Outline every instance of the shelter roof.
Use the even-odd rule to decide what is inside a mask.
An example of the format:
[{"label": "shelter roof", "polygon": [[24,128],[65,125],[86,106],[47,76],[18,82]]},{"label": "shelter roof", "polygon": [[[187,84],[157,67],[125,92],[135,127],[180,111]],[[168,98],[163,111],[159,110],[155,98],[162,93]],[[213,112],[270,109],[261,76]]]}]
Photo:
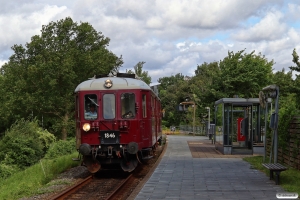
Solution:
[{"label": "shelter roof", "polygon": [[[238,104],[245,105],[258,104],[260,103],[259,98],[247,98],[249,99],[243,98],[224,98],[220,99],[216,101],[215,100],[215,105],[223,104],[227,103],[232,104]],[[271,103],[272,101],[272,99],[270,98],[268,98],[268,103]]]}]

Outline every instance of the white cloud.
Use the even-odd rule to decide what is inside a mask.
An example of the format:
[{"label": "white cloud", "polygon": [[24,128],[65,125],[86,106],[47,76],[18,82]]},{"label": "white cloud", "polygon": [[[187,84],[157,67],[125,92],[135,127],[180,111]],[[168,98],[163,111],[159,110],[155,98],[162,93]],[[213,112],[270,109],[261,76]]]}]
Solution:
[{"label": "white cloud", "polygon": [[3,60],[0,60],[0,68],[8,61]]},{"label": "white cloud", "polygon": [[277,11],[272,11],[274,12],[268,12],[266,16],[258,23],[251,27],[247,29],[242,30],[235,34],[233,34],[233,38],[240,41],[253,42],[255,42],[263,40],[272,40],[279,39],[286,32],[288,28],[286,24],[280,21],[283,17],[283,15],[281,12]]},{"label": "white cloud", "polygon": [[151,70],[149,70],[149,74],[150,73],[150,71],[154,78],[152,78],[152,83],[155,84],[157,83],[158,78],[175,75],[179,73],[181,73],[184,75],[188,75],[192,76],[194,74],[194,70],[197,69],[190,66],[194,66],[194,64],[199,58],[199,54],[195,53],[189,53],[191,54],[179,55],[174,58],[159,69]]},{"label": "white cloud", "polygon": [[[43,25],[47,24],[54,19],[61,18],[61,13],[66,12],[66,7],[49,6],[47,5],[43,7],[37,6],[38,10],[30,10],[30,12],[20,13],[14,14],[0,15],[0,27],[6,27],[1,29],[0,30],[0,40],[2,44],[0,46],[0,50],[7,49],[16,44],[24,44],[30,41],[31,37],[34,35],[40,34],[40,31]],[[24,5],[24,9],[27,10],[28,5]],[[19,10],[23,10],[20,7]]]},{"label": "white cloud", "polygon": [[289,3],[288,6],[288,11],[287,15],[290,17],[291,17],[292,20],[299,20],[300,18],[300,14],[299,9],[300,11],[300,5],[294,4]]},{"label": "white cloud", "polygon": [[155,16],[153,17],[152,17],[146,21],[146,27],[152,29],[162,29],[164,28],[164,24],[162,20],[160,20],[162,19],[156,16]]},{"label": "white cloud", "polygon": [[250,16],[256,13],[259,9],[272,3],[276,4],[277,3],[282,1],[278,0],[273,0],[249,1],[229,0],[225,1],[223,0],[205,1],[201,0],[193,1],[189,1],[173,0],[172,2],[166,1],[159,1],[159,6],[164,14],[161,15],[164,16],[164,20],[170,22],[174,25],[191,28],[198,29],[229,29],[238,25],[242,21],[246,19]]},{"label": "white cloud", "polygon": [[[178,74],[192,76],[197,66],[205,62],[210,62],[222,60],[227,56],[228,51],[236,52],[244,49],[248,52],[255,51],[266,55],[268,60],[274,59],[276,63],[275,68],[287,67],[291,65],[291,55],[293,48],[299,47],[300,41],[297,27],[290,27],[291,22],[299,21],[299,1],[294,1],[288,5],[285,0],[260,0],[252,1],[230,0],[194,0],[186,1],[178,0],[166,1],[160,0],[154,1],[142,0],[138,1],[134,0],[121,1],[111,0],[66,0],[62,1],[56,0],[24,0],[20,1],[5,1],[0,10],[0,26],[5,28],[0,29],[0,56],[1,60],[7,60],[11,52],[10,47],[14,44],[26,44],[33,35],[40,34],[42,25],[46,25],[51,21],[57,21],[70,15],[75,22],[89,22],[95,29],[111,39],[109,49],[118,56],[122,55],[125,62],[121,70],[130,69],[140,61],[145,61],[144,70],[148,71],[154,83],[160,77]],[[249,27],[249,20],[254,18],[259,20]]]}]

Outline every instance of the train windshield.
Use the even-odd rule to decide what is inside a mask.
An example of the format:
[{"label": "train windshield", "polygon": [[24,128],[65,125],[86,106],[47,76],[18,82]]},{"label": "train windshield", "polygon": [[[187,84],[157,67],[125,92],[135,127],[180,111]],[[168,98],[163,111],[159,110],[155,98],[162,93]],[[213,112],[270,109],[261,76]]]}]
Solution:
[{"label": "train windshield", "polygon": [[103,97],[103,118],[106,119],[114,119],[115,117],[115,106],[116,108],[115,104],[116,100],[115,102],[115,95],[113,94],[104,94]]},{"label": "train windshield", "polygon": [[98,118],[98,109],[99,105],[96,103],[98,102],[97,95],[93,94],[87,94],[89,95],[85,95],[84,101],[84,105],[85,115],[84,115],[86,120],[94,120]]},{"label": "train windshield", "polygon": [[121,96],[121,110],[122,118],[134,118],[135,116],[135,94],[133,93],[123,93]]}]

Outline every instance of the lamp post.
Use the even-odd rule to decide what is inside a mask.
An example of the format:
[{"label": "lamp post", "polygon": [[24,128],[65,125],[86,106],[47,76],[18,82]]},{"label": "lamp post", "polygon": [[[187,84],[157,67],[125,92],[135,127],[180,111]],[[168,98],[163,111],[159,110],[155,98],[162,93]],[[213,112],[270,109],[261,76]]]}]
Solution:
[{"label": "lamp post", "polygon": [[195,111],[196,107],[195,102],[190,101],[188,102],[182,102],[179,104],[184,105],[192,105],[193,107],[193,136],[195,136]]},{"label": "lamp post", "polygon": [[206,107],[204,108],[208,110],[208,129],[210,129],[210,107]]},{"label": "lamp post", "polygon": [[[275,99],[275,109],[274,113],[272,113],[271,117],[270,128],[273,129],[273,140],[271,146],[270,159],[270,163],[272,159],[272,150],[274,150],[274,163],[277,163],[278,153],[278,132],[277,134],[278,128],[278,122],[279,104],[279,87],[276,85],[270,85],[262,89],[263,91],[268,93],[268,97],[269,96],[273,99]],[[264,142],[266,145],[266,140],[265,138]],[[265,144],[264,147],[266,150],[266,146]],[[266,131],[266,126],[265,129]],[[272,106],[272,104],[270,105]],[[272,107],[270,108],[272,109]],[[274,147],[273,145],[274,143]],[[266,136],[266,133],[265,134]]]},{"label": "lamp post", "polygon": [[204,108],[208,110],[208,133],[210,136],[210,107],[206,107]]}]

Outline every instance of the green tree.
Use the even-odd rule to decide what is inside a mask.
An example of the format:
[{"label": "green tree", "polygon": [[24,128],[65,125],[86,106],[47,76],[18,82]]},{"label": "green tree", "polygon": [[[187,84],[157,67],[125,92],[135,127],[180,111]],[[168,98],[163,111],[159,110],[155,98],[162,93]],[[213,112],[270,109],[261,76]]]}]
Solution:
[{"label": "green tree", "polygon": [[[297,102],[299,102],[300,98],[300,75],[298,74],[296,74],[296,79],[295,77],[294,83],[292,87],[292,90],[296,95]],[[293,58],[292,60],[296,65],[297,66],[292,66],[289,68],[293,71],[300,72],[300,66],[299,57],[296,51],[296,49],[294,49],[292,54]],[[298,110],[300,107],[300,106],[298,103],[297,106]]]},{"label": "green tree", "polygon": [[291,66],[290,69],[294,70],[295,71],[300,72],[300,66],[299,57],[296,51],[296,49],[293,49],[293,54],[292,52],[293,59],[292,60],[296,65],[296,67]]},{"label": "green tree", "polygon": [[294,81],[292,77],[292,71],[285,73],[285,69],[282,69],[282,71],[279,71],[274,74],[272,80],[272,84],[279,86],[280,96],[280,97],[285,96],[287,96],[293,92],[293,87]]},{"label": "green tree", "polygon": [[280,89],[280,94],[279,105],[280,109],[279,110],[279,119],[280,119],[278,123],[278,143],[279,147],[281,147],[285,148],[286,146],[289,142],[290,137],[289,133],[290,123],[293,118],[296,114],[299,114],[299,110],[297,108],[297,103],[296,99],[295,94],[289,93],[290,94],[281,95],[281,91]]},{"label": "green tree", "polygon": [[132,70],[128,70],[127,73],[132,74],[136,74],[136,76],[142,80],[147,84],[150,85],[151,83],[151,78],[148,74],[148,71],[143,71],[143,64],[144,66],[145,62],[138,62],[134,67],[134,73]]},{"label": "green tree", "polygon": [[[4,97],[5,93],[3,85],[3,81],[4,81],[3,75],[0,74],[0,111],[2,107],[3,109],[5,99]],[[4,125],[8,124],[7,117],[6,119],[5,115],[1,114],[1,111],[0,114],[0,122],[1,120],[0,127],[0,141],[3,135],[4,135],[4,131],[6,128],[6,126]]]},{"label": "green tree", "polygon": [[[158,82],[160,83],[159,88],[159,94],[162,101],[162,106],[165,110],[165,114],[164,123],[169,126],[184,123],[190,123],[192,114],[191,108],[188,112],[180,112],[176,111],[176,107],[187,97],[196,103],[196,119],[202,119],[208,112],[205,107],[213,108],[214,102],[221,98],[233,97],[235,94],[245,98],[258,97],[259,90],[273,82],[278,83],[289,82],[290,72],[283,76],[279,72],[275,77],[272,72],[273,60],[269,61],[261,54],[255,54],[254,51],[249,54],[245,53],[243,50],[236,53],[232,52],[228,52],[228,56],[219,62],[205,63],[198,65],[194,76],[189,80],[185,80],[184,76],[179,73],[175,76],[159,78]],[[211,120],[213,119],[213,115],[211,115]]]},{"label": "green tree", "polygon": [[195,75],[190,82],[191,82],[191,87],[193,92],[197,97],[200,100],[196,101],[199,107],[197,110],[201,112],[199,113],[207,112],[204,108],[208,106],[208,107],[212,107],[213,106],[215,101],[222,97],[219,92],[214,88],[218,88],[218,84],[217,80],[221,75],[221,73],[218,62],[206,63],[206,62],[201,65],[198,65],[196,70],[195,71]]},{"label": "green tree", "polygon": [[76,23],[70,17],[54,22],[50,22],[47,26],[42,26],[41,35],[36,35],[31,38],[31,42],[27,43],[24,48],[22,45],[15,45],[12,47],[14,54],[9,58],[9,62],[0,69],[3,76],[1,83],[4,91],[4,101],[0,110],[0,114],[9,120],[7,125],[15,120],[31,115],[36,116],[41,121],[43,118],[43,126],[52,130],[57,135],[61,135],[61,139],[66,139],[68,134],[73,133],[74,124],[73,120],[74,112],[74,99],[73,94],[74,90],[79,83],[97,74],[107,74],[111,71],[117,71],[123,62],[122,57],[118,57],[107,49],[110,39],[103,36],[101,32],[97,32],[89,23]]},{"label": "green tree", "polygon": [[237,95],[244,98],[257,97],[260,90],[264,87],[270,84],[272,76],[272,67],[274,63],[273,61],[268,61],[260,52],[257,56],[253,50],[250,54],[244,53],[244,50],[243,50],[236,53],[228,52],[228,56],[223,59],[219,64],[221,73],[215,86],[215,90],[219,92],[219,96],[226,97],[233,97],[233,95]]},{"label": "green tree", "polygon": [[161,100],[162,107],[165,111],[165,116],[163,119],[164,125],[168,127],[174,125],[179,125],[181,121],[186,121],[186,113],[178,111],[178,107],[180,103],[180,102],[184,101],[186,97],[188,97],[191,92],[188,83],[188,81],[184,80],[184,76],[183,75],[178,73],[175,76],[159,78],[158,82],[161,84],[158,87],[159,92],[159,96]]},{"label": "green tree", "polygon": [[40,128],[36,119],[31,121],[22,119],[16,121],[5,133],[5,135],[0,142],[1,149],[0,156],[0,163],[6,166],[10,166],[20,168],[18,169],[23,169],[34,164],[40,160],[44,156],[51,145],[55,140],[55,136],[47,131]]}]

